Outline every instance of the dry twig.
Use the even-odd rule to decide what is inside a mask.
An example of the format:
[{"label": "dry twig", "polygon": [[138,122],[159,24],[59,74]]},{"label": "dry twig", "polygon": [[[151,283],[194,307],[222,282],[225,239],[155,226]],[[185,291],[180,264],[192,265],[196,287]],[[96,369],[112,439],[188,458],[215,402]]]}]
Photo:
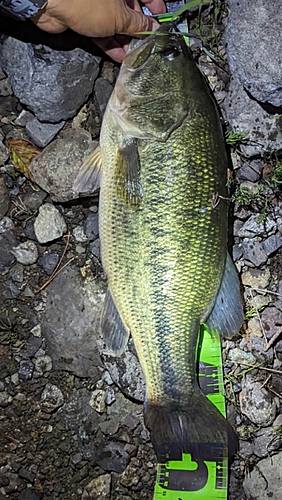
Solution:
[{"label": "dry twig", "polygon": [[281,329],[275,333],[271,338],[267,344],[265,345],[264,349],[265,353],[274,343],[280,335],[282,333],[282,329]]},{"label": "dry twig", "polygon": [[67,239],[66,244],[62,254],[57,265],[51,275],[48,279],[36,292],[37,293],[38,293],[51,283],[54,278],[68,265],[73,261],[75,257],[73,257],[65,264],[61,267],[60,266],[63,260],[68,248],[71,235],[69,233],[66,235]]}]

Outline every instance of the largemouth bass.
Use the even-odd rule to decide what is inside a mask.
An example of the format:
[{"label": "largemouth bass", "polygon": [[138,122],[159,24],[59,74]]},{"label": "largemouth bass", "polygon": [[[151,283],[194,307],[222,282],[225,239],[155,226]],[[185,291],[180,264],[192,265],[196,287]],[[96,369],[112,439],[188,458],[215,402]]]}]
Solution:
[{"label": "largemouth bass", "polygon": [[100,139],[100,148],[85,164],[76,181],[75,191],[95,190],[100,182],[100,234],[103,266],[109,283],[102,320],[102,326],[106,344],[116,353],[121,352],[127,343],[130,331],[143,370],[146,383],[145,420],[158,460],[180,460],[183,452],[211,459],[216,443],[228,444],[231,454],[235,451],[237,439],[233,429],[201,391],[197,379],[196,354],[198,332],[201,323],[207,323],[211,328],[230,338],[239,331],[243,318],[239,282],[235,268],[227,252],[227,214],[228,210],[226,176],[228,162],[218,110],[205,79],[199,70],[181,36],[169,25],[163,25],[157,34],[132,44],[126,56],[104,116]]}]

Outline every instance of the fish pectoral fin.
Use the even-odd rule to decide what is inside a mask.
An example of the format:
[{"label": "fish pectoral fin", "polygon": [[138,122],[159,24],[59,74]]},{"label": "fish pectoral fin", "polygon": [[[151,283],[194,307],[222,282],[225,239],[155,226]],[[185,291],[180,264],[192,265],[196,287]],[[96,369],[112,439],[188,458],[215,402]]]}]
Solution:
[{"label": "fish pectoral fin", "polygon": [[113,300],[109,287],[108,288],[106,294],[104,305],[101,318],[101,328],[106,346],[115,354],[118,355],[123,352],[127,345],[130,333],[129,329],[124,325],[121,319]]},{"label": "fish pectoral fin", "polygon": [[236,268],[228,253],[227,253],[225,269],[220,289],[213,309],[206,322],[212,333],[215,330],[221,335],[227,338],[231,338],[237,334],[240,330],[243,322],[243,310],[242,299],[240,289],[240,284]]},{"label": "fish pectoral fin", "polygon": [[142,199],[141,171],[140,161],[137,143],[137,139],[133,137],[124,142],[122,146],[118,148],[117,153],[115,175],[117,193],[120,199],[128,206],[136,208],[140,206]]},{"label": "fish pectoral fin", "polygon": [[79,172],[74,182],[73,189],[75,193],[92,192],[96,191],[100,186],[100,180],[102,169],[102,163],[100,145],[93,152],[93,153],[85,159]]}]

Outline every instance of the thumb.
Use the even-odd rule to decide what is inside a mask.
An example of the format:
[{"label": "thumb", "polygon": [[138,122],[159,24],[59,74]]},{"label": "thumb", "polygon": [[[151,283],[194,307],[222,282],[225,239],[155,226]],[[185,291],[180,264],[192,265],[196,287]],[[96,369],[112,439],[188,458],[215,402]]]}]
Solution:
[{"label": "thumb", "polygon": [[119,33],[129,35],[135,35],[139,32],[156,30],[160,25],[152,18],[143,14],[144,13],[128,8],[124,9],[120,27],[117,21],[117,28],[116,33]]}]

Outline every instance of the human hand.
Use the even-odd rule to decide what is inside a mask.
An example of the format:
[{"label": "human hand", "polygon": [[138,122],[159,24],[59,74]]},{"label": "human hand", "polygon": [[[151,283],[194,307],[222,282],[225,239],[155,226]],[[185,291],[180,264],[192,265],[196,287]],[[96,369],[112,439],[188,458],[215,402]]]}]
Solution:
[{"label": "human hand", "polygon": [[[69,28],[78,33],[92,38],[95,43],[113,59],[119,62],[123,60],[129,40],[128,36],[132,36],[141,31],[148,31],[156,29],[158,25],[153,19],[143,14],[138,0],[49,0],[45,9],[32,18],[33,22],[40,28],[50,33],[60,33]],[[143,4],[145,4],[153,14],[161,13],[165,13],[165,5],[163,0],[143,0]]]}]

